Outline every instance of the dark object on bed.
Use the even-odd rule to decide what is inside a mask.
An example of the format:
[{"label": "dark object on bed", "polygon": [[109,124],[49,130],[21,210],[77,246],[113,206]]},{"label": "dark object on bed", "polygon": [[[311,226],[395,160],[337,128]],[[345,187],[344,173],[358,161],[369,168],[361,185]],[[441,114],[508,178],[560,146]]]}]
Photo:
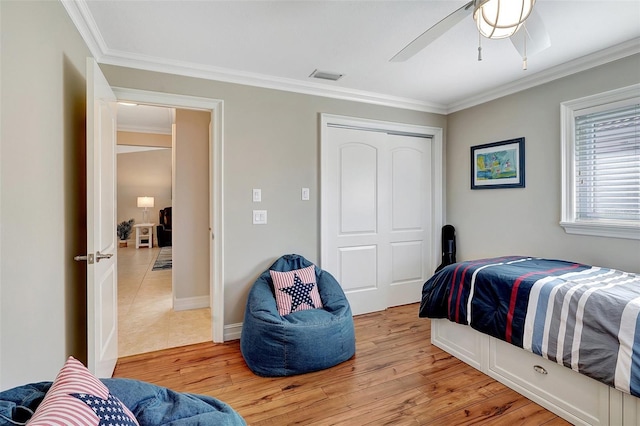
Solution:
[{"label": "dark object on bed", "polygon": [[[207,396],[176,392],[169,389],[141,381],[128,379],[101,379],[102,383],[106,385],[110,392],[124,403],[135,416],[140,425],[159,426],[165,425],[178,426],[215,425],[246,425],[243,419],[228,405],[212,397]],[[53,382],[40,382],[25,385],[0,392],[0,426],[12,426],[16,424],[24,424],[40,404]]]},{"label": "dark object on bed", "polygon": [[172,245],[172,207],[166,207],[166,208],[159,210],[159,224],[156,228],[157,238],[159,247],[170,246]]},{"label": "dark object on bed", "polygon": [[457,323],[466,324],[479,331],[530,351],[632,395],[640,396],[640,275],[565,261],[515,256],[461,262],[444,267],[424,284],[419,317],[446,318]]},{"label": "dark object on bed", "polygon": [[435,272],[437,272],[446,266],[451,264],[456,263],[456,249],[455,232],[455,228],[451,225],[446,225],[442,227],[442,234],[441,238],[442,248],[442,262],[437,268]]}]

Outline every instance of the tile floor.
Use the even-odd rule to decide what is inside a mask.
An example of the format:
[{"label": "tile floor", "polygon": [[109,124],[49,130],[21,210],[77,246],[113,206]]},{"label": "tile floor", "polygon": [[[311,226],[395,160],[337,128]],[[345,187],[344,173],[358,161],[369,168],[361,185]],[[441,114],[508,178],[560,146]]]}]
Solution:
[{"label": "tile floor", "polygon": [[171,270],[152,271],[153,265],[160,251],[160,247],[135,249],[135,244],[130,243],[127,247],[118,249],[118,330],[119,357],[142,353],[207,341],[211,341],[211,321],[209,308],[183,311],[173,311],[172,306]]}]

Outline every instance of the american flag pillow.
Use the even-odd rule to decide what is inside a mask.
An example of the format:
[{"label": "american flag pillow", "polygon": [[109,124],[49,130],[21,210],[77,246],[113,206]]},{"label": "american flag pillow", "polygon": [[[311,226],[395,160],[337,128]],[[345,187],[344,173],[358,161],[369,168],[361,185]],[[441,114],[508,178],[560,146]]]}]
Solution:
[{"label": "american flag pillow", "polygon": [[311,266],[293,271],[281,272],[270,270],[270,274],[273,281],[277,308],[280,315],[283,316],[298,311],[323,307],[317,286],[315,271],[315,264]]},{"label": "american flag pillow", "polygon": [[116,397],[111,395],[107,387],[87,370],[84,365],[73,357],[69,357],[27,425],[32,426],[139,426],[135,417],[127,407]]}]

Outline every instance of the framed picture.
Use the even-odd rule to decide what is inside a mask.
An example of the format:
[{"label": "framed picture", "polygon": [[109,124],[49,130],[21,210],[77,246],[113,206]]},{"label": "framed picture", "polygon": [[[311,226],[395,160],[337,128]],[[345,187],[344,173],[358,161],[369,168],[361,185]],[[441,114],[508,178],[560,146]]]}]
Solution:
[{"label": "framed picture", "polygon": [[471,146],[471,189],[484,189],[525,187],[525,158],[524,137],[514,139],[475,146]]}]

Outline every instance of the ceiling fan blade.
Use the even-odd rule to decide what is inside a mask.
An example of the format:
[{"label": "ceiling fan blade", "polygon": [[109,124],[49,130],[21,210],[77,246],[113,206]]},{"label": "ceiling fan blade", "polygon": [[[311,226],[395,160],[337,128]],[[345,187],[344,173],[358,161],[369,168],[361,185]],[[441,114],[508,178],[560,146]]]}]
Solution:
[{"label": "ceiling fan blade", "polygon": [[474,1],[472,0],[449,15],[437,23],[419,36],[389,60],[392,62],[400,62],[405,61],[419,52],[454,26],[467,16],[473,12],[473,7]]},{"label": "ceiling fan blade", "polygon": [[[509,38],[522,57],[531,56],[548,48],[551,44],[549,35],[542,19],[534,7],[521,29]],[[524,49],[524,38],[526,35],[526,56]]]}]

